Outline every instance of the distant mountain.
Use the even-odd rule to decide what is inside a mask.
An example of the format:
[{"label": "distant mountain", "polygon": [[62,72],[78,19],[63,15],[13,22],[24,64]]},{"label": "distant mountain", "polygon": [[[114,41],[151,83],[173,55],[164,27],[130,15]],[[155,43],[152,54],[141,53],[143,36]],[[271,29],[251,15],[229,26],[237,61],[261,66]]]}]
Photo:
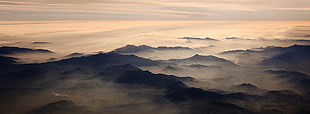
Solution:
[{"label": "distant mountain", "polygon": [[[308,101],[302,96],[292,91],[286,90],[282,90],[280,91],[270,91],[266,92],[263,96],[265,101],[274,102],[278,102],[280,104],[289,104],[293,105],[294,103],[294,105],[307,104],[310,102]],[[289,106],[287,107],[291,107],[293,106]]]},{"label": "distant mountain", "polygon": [[273,56],[262,61],[261,63],[262,65],[271,66],[276,68],[280,68],[282,69],[299,71],[303,72],[310,73],[309,68],[310,70],[310,50],[310,46],[295,45],[293,46],[288,47],[284,48],[281,48],[281,52],[280,53]]},{"label": "distant mountain", "polygon": [[187,67],[194,68],[207,68],[211,66],[209,66],[198,64],[190,64],[192,65],[187,65]]},{"label": "distant mountain", "polygon": [[237,37],[228,37],[224,39],[230,39],[234,40],[241,39]]},{"label": "distant mountain", "polygon": [[[300,39],[296,40],[292,40],[298,42],[303,42],[310,43],[310,40]],[[308,38],[310,36],[309,34]]]},{"label": "distant mountain", "polygon": [[99,73],[97,75],[104,80],[114,81],[115,80],[120,77],[120,74],[121,76],[124,72],[131,71],[142,71],[142,70],[130,64],[124,64],[122,65],[115,65],[108,67],[104,69]]},{"label": "distant mountain", "polygon": [[42,83],[42,80],[46,79],[46,78],[45,74],[47,73],[45,69],[37,68],[30,68],[24,67],[18,66],[20,67],[15,67],[15,70],[0,73],[0,88],[21,88],[34,87],[34,86],[38,87],[40,85],[36,85]]},{"label": "distant mountain", "polygon": [[67,58],[74,57],[79,57],[85,55],[82,53],[72,53],[64,57],[69,57]]},{"label": "distant mountain", "polygon": [[[310,47],[310,46],[306,45],[291,45],[293,46],[285,47],[280,47],[270,46],[263,48],[257,48],[253,50],[248,50],[250,49],[244,50],[235,50],[225,51],[219,54],[237,54],[235,53],[241,54],[245,53],[252,54],[261,54],[266,55],[273,56],[274,59],[280,59],[278,60],[284,59],[288,59],[289,55],[292,55],[289,57],[300,57],[309,56],[309,53],[305,53],[309,51]],[[264,60],[267,62],[268,60],[269,59]],[[288,57],[283,57],[286,56]],[[271,59],[273,58],[268,58]]]},{"label": "distant mountain", "polygon": [[46,70],[42,70],[45,69],[43,66],[37,67],[31,67],[34,65],[30,65],[20,64],[16,62],[17,58],[10,57],[0,56],[0,88],[21,88],[31,86],[33,86],[32,83],[41,79],[44,79],[45,77],[43,75]]},{"label": "distant mountain", "polygon": [[193,56],[188,58],[182,59],[172,59],[165,61],[167,62],[171,62],[181,64],[186,64],[190,65],[195,64],[215,66],[237,66],[236,64],[232,63],[232,62],[225,59],[210,55],[209,56],[205,56],[197,54]]},{"label": "distant mountain", "polygon": [[124,64],[126,65],[114,66],[110,67],[105,70],[104,71],[104,72],[99,73],[99,77],[100,77],[104,80],[108,80],[116,82],[116,83],[133,85],[144,85],[157,88],[169,89],[172,88],[181,88],[188,87],[181,81],[191,81],[194,79],[190,77],[179,77],[171,75],[159,74],[154,74],[148,71],[143,71],[129,64]]},{"label": "distant mountain", "polygon": [[48,42],[33,42],[30,44],[51,44]]},{"label": "distant mountain", "polygon": [[123,72],[118,79],[115,80],[115,82],[123,84],[130,84],[130,85],[134,84],[138,84],[145,85],[158,88],[170,89],[171,88],[181,88],[188,87],[178,79],[179,77],[172,76],[161,74],[154,74],[150,72],[146,71],[126,71],[128,72]]},{"label": "distant mountain", "polygon": [[[48,83],[42,83],[47,79],[51,80],[53,79],[57,80],[58,78],[62,80],[62,77],[76,77],[77,74],[81,75],[90,76],[93,74],[96,74],[109,67],[116,65],[131,64],[135,66],[152,66],[160,64],[157,62],[142,58],[132,55],[121,55],[114,53],[108,53],[106,54],[101,54],[86,56],[67,59],[62,60],[54,62],[43,63],[39,64],[20,64],[18,65],[12,64],[14,59],[9,57],[0,57],[0,59],[3,59],[2,63],[6,63],[6,65],[0,73],[0,88],[11,87],[36,87],[41,86]],[[1,64],[0,66],[3,65],[5,64]],[[53,75],[52,77],[49,75]]]},{"label": "distant mountain", "polygon": [[117,65],[130,64],[137,66],[154,66],[159,65],[159,62],[154,61],[147,59],[142,58],[134,55],[122,55],[112,52],[108,53],[102,53],[94,55],[85,56],[67,59],[62,60],[54,62],[50,62],[46,64],[50,64],[64,65],[75,66],[79,66],[90,67],[96,69],[100,69],[105,68],[113,65]]},{"label": "distant mountain", "polygon": [[18,66],[16,65],[17,61],[16,63],[17,58],[10,57],[0,56],[0,74],[2,72],[6,72],[14,69],[14,67]]},{"label": "distant mountain", "polygon": [[1,66],[5,64],[15,64],[17,59],[17,58],[10,57],[0,56],[0,61],[1,65],[0,63]]},{"label": "distant mountain", "polygon": [[245,89],[253,89],[251,90],[255,89],[258,89],[258,87],[256,87],[256,86],[249,83],[243,83],[239,85],[234,85],[230,87],[236,88]]},{"label": "distant mountain", "polygon": [[263,48],[258,48],[250,50],[236,50],[226,51],[219,54],[221,54],[228,57],[235,56],[233,57],[238,58],[239,63],[247,63],[255,61],[255,64],[258,64],[266,66],[270,66],[276,68],[284,69],[289,70],[293,70],[305,72],[310,73],[309,68],[310,70],[310,58],[309,60],[310,54],[310,46],[308,45],[291,45],[293,46],[285,47],[280,47],[270,46]]},{"label": "distant mountain", "polygon": [[95,113],[91,111],[89,107],[77,106],[74,102],[66,100],[59,100],[61,101],[54,102],[41,107],[32,111],[26,114],[91,114],[95,114]]},{"label": "distant mountain", "polygon": [[127,45],[124,47],[118,48],[113,51],[116,53],[135,53],[145,51],[149,51],[154,48],[146,45],[134,46],[136,45]]},{"label": "distant mountain", "polygon": [[[238,66],[231,62],[222,58],[210,56],[195,55],[191,57],[183,59],[173,59],[165,61],[154,61],[133,55],[123,55],[111,52],[72,58],[53,62],[34,64],[16,64],[14,58],[0,56],[0,63],[13,66],[11,70],[1,70],[0,75],[0,91],[7,94],[0,94],[0,105],[7,103],[11,100],[24,100],[29,97],[24,97],[26,94],[32,96],[33,92],[23,92],[29,90],[33,91],[37,95],[46,94],[50,95],[49,91],[42,91],[45,90],[59,90],[71,92],[78,91],[83,87],[92,88],[94,83],[96,90],[113,89],[122,92],[139,90],[138,88],[156,90],[156,95],[148,96],[142,100],[143,101],[149,97],[162,100],[166,102],[173,107],[180,107],[180,113],[205,114],[205,113],[226,114],[242,114],[265,113],[287,113],[294,114],[298,112],[305,112],[309,111],[310,103],[304,96],[309,95],[309,87],[310,76],[305,73],[289,71],[266,71],[267,73],[274,74],[276,79],[283,81],[283,85],[290,85],[297,90],[304,91],[304,94],[300,95],[292,91],[268,91],[260,95],[254,95],[246,94],[255,91],[260,91],[262,90],[254,85],[245,83],[231,87],[236,89],[235,93],[229,93],[210,91],[198,88],[188,86],[183,82],[195,80],[190,77],[178,77],[173,75],[159,74],[155,74],[149,71],[140,70],[139,66],[163,66],[184,64],[183,66],[199,68],[205,68],[211,66]],[[81,106],[72,101],[64,100],[45,104],[40,107],[34,109],[28,113],[35,114],[64,114],[71,113],[90,114],[94,113],[89,107]],[[115,84],[118,86],[122,85],[122,89],[105,86],[101,85],[102,83]],[[137,101],[133,98],[128,100],[125,105],[129,106],[141,101]],[[18,94],[13,97],[10,95],[21,89],[24,94]],[[104,95],[93,91],[96,96],[104,97]],[[90,101],[91,102],[104,103],[107,101]],[[118,100],[123,100],[125,99],[114,97]],[[155,105],[149,105],[152,109]],[[126,89],[130,86],[134,88]],[[45,97],[48,101],[50,97]],[[98,108],[108,108],[99,106]],[[32,103],[33,99],[28,102]],[[75,100],[74,96],[71,100]],[[4,108],[0,107],[0,111]],[[97,82],[102,82],[97,85]],[[110,91],[104,94],[109,94]],[[138,95],[137,97],[143,97]]]},{"label": "distant mountain", "polygon": [[177,88],[179,89],[167,90],[166,93],[165,97],[170,100],[177,103],[181,104],[185,104],[185,107],[190,107],[189,109],[189,113],[196,114],[214,113],[219,114],[225,114],[230,113],[235,114],[233,113],[240,114],[251,114],[254,112],[251,112],[244,108],[242,108],[236,105],[228,103],[225,101],[223,102],[225,95],[220,94],[215,92],[207,91],[197,88]]},{"label": "distant mountain", "polygon": [[310,92],[310,76],[306,74],[299,72],[290,71],[280,70],[268,70],[267,73],[274,74],[276,75],[276,79],[282,81],[285,87],[286,86],[290,87],[292,89],[304,94],[306,94]]},{"label": "distant mountain", "polygon": [[202,89],[190,87],[188,88],[181,88],[169,90],[166,91],[166,93],[165,97],[173,101],[178,101],[176,102],[182,101],[200,99],[200,100],[203,99],[216,101],[220,100],[224,98],[224,95],[215,92],[207,91],[206,91]]},{"label": "distant mountain", "polygon": [[261,95],[250,95],[243,93],[239,92],[237,93],[223,94],[226,96],[224,97],[226,102],[235,104],[249,110],[256,110],[257,113],[262,114],[266,114],[264,113],[271,114],[281,114],[285,113],[290,114],[296,114],[296,113],[305,111],[307,112],[310,110],[307,108],[309,105],[309,101],[300,95],[292,91],[285,90],[282,90],[278,91],[268,91],[264,93]]},{"label": "distant mountain", "polygon": [[286,51],[286,50],[296,46],[302,46],[300,45],[292,45],[294,46],[286,47],[282,47],[270,46],[259,48],[250,49],[242,50],[232,50],[221,52],[221,54],[225,54],[240,53],[259,53],[263,54],[270,55],[281,53],[284,51]]},{"label": "distant mountain", "polygon": [[127,45],[124,47],[118,48],[113,51],[116,53],[132,53],[147,52],[151,52],[157,50],[157,51],[172,50],[191,50],[191,48],[178,46],[174,47],[158,46],[160,47],[153,47],[145,45],[136,46],[134,45]]},{"label": "distant mountain", "polygon": [[11,54],[24,53],[52,53],[54,52],[44,49],[31,49],[27,48],[13,47],[9,47],[3,46],[5,47],[0,47],[0,55],[7,55]]},{"label": "distant mountain", "polygon": [[191,37],[184,37],[180,39],[194,40],[200,40],[213,41],[219,41],[219,40],[208,37],[203,38]]},{"label": "distant mountain", "polygon": [[165,67],[162,69],[165,71],[181,71],[182,69],[175,66],[169,65]]},{"label": "distant mountain", "polygon": [[237,92],[241,92],[249,94],[261,94],[267,91],[262,89],[261,89],[257,87],[256,86],[249,83],[244,83],[237,85],[233,85],[228,88],[228,91]]},{"label": "distant mountain", "polygon": [[185,61],[187,60],[192,61],[209,61],[224,62],[229,62],[229,61],[222,58],[219,58],[215,56],[209,55],[210,56],[205,56],[197,54],[193,56],[182,60]]},{"label": "distant mountain", "polygon": [[198,64],[192,64],[188,65],[184,65],[185,67],[193,69],[212,69],[216,70],[216,69],[220,70],[223,68],[220,66],[213,66]]},{"label": "distant mountain", "polygon": [[154,49],[157,50],[192,50],[192,48],[179,46],[174,47],[160,46]]},{"label": "distant mountain", "polygon": [[219,54],[231,54],[240,53],[238,54],[247,53],[254,53],[259,51],[257,51],[248,49],[246,50],[231,50],[222,52]]}]

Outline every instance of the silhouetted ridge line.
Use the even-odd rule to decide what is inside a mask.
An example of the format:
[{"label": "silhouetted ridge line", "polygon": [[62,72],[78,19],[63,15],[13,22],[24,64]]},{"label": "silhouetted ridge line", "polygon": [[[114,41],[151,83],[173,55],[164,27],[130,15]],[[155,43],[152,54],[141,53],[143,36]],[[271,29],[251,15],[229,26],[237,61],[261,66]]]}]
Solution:
[{"label": "silhouetted ridge line", "polygon": [[3,46],[5,47],[0,47],[0,55],[16,54],[17,53],[52,53],[54,52],[44,49],[33,49],[25,48],[15,47],[11,47]]},{"label": "silhouetted ridge line", "polygon": [[178,46],[174,47],[161,46],[157,47],[153,47],[145,45],[136,46],[134,45],[127,45],[124,47],[118,48],[113,51],[116,53],[131,53],[146,52],[158,51],[171,50],[192,50],[191,48],[187,47]]},{"label": "silhouetted ridge line", "polygon": [[137,66],[154,66],[159,65],[159,62],[158,62],[143,58],[133,55],[122,55],[112,52],[108,53],[102,53],[94,55],[85,56],[66,59],[54,62],[50,62],[51,64],[68,65],[75,65],[86,66],[96,68],[105,68],[114,65],[131,64]]}]

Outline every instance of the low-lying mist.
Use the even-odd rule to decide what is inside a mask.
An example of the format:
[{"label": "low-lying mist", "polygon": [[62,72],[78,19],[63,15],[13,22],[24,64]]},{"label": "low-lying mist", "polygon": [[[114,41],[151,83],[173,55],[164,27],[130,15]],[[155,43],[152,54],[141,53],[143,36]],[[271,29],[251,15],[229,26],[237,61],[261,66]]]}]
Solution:
[{"label": "low-lying mist", "polygon": [[[49,28],[51,23],[45,23],[46,29],[37,31],[25,30],[20,34],[8,33],[0,36],[0,86],[0,112],[6,114],[134,114],[141,113],[158,114],[225,114],[229,113],[236,114],[287,114],[310,113],[310,57],[309,53],[310,47],[308,28],[297,26],[302,24],[285,25],[275,24],[253,25],[256,29],[250,30],[245,22],[167,22],[159,24],[150,23],[146,21],[144,26],[133,23],[127,23],[126,27],[118,24],[126,24],[120,22],[111,28],[105,28],[106,21],[99,24],[104,27],[92,26],[84,24],[82,28],[68,29],[63,28],[56,32],[53,27]],[[77,22],[63,25],[66,26],[78,26]],[[270,29],[263,29],[274,25],[278,25]],[[15,25],[4,25],[13,28]],[[18,31],[24,27],[17,27]],[[53,23],[57,25],[62,23]]]},{"label": "low-lying mist", "polygon": [[[180,47],[164,47],[138,46],[130,45],[108,53],[100,53],[92,55],[72,54],[74,57],[67,56],[67,59],[42,63],[23,64],[15,62],[19,59],[10,57],[1,56],[2,67],[1,74],[0,94],[1,103],[0,108],[1,112],[6,113],[46,114],[51,113],[56,114],[79,113],[83,114],[88,113],[94,114],[103,113],[159,113],[169,114],[206,113],[255,113],[282,113],[286,112],[291,113],[308,112],[310,90],[308,89],[310,79],[307,68],[309,68],[308,51],[310,46],[306,45],[294,45],[286,47],[266,47],[243,50],[232,50],[219,53],[215,55],[208,55],[196,54],[202,49],[198,48]],[[180,54],[189,55],[188,57],[178,57],[171,59],[153,60],[140,57],[153,55],[148,53],[158,54],[159,53],[168,53],[172,55],[176,55]],[[164,54],[156,56],[163,58],[168,55]],[[139,56],[132,55],[137,52]],[[238,59],[238,61],[233,61],[233,59]],[[290,64],[293,60],[294,64]]]}]

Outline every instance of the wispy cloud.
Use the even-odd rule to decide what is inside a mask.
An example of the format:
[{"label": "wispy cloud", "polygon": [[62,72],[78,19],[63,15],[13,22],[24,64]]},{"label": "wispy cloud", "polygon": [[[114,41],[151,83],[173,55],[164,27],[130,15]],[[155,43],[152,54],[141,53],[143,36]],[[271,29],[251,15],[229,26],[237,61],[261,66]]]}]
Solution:
[{"label": "wispy cloud", "polygon": [[[57,17],[58,20],[66,20],[69,15],[75,16],[74,20],[93,20],[93,18],[87,18],[95,16],[97,20],[121,19],[124,20],[132,20],[130,19],[139,20],[167,20],[165,19],[174,20],[301,20],[310,19],[307,12],[303,12],[309,10],[310,5],[310,1],[304,0],[291,1],[289,0],[263,0],[259,1],[255,0],[234,0],[230,1],[224,0],[193,0],[189,1],[185,0],[166,0],[150,1],[136,0],[134,1],[128,0],[55,0],[13,0],[9,1],[0,1],[0,12],[11,12],[11,15],[1,15],[5,13],[0,13],[3,20],[17,20],[26,15],[34,15],[28,19],[34,18],[34,20],[50,20],[47,18],[42,18],[48,15]],[[282,15],[284,14],[291,18],[271,16],[273,17],[261,15],[263,13],[267,13],[271,12],[275,15]],[[64,12],[66,16],[63,18]],[[296,13],[301,15],[296,16]]]},{"label": "wispy cloud", "polygon": [[304,10],[309,11],[310,9],[310,8],[276,8],[274,9],[281,10]]}]

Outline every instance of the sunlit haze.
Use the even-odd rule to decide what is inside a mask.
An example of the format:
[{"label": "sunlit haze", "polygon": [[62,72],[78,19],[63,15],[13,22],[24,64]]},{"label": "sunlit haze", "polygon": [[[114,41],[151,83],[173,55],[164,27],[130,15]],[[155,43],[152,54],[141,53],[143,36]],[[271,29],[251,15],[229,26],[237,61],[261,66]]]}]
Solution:
[{"label": "sunlit haze", "polygon": [[155,1],[139,0],[0,0],[0,114],[7,114],[310,114],[310,0],[159,0]]}]

